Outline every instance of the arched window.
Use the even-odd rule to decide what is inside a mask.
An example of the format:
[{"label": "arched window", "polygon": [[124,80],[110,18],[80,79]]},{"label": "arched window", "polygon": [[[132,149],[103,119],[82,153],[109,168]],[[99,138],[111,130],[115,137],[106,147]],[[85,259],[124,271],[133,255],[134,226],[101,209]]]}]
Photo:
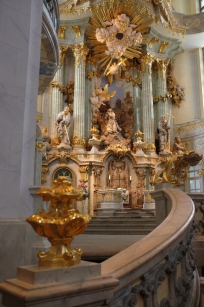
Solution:
[{"label": "arched window", "polygon": [[200,12],[204,12],[204,0],[199,0],[200,2]]},{"label": "arched window", "polygon": [[199,169],[200,169],[199,165],[195,165],[197,166],[191,166],[189,169],[189,174],[188,172],[189,178],[189,189],[190,191],[188,192],[201,192],[201,186],[200,177],[198,173]]}]

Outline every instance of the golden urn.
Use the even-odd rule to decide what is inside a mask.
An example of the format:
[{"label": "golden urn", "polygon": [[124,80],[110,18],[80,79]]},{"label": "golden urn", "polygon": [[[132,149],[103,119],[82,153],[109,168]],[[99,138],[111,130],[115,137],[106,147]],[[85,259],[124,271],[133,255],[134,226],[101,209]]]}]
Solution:
[{"label": "golden urn", "polygon": [[83,189],[72,187],[72,183],[68,181],[66,176],[59,176],[54,182],[52,187],[45,186],[40,188],[37,194],[41,195],[44,201],[50,201],[50,211],[47,213],[44,209],[40,210],[39,214],[28,217],[26,221],[30,224],[38,235],[45,237],[47,237],[51,244],[51,249],[47,252],[38,252],[39,266],[50,267],[68,267],[80,263],[82,252],[80,248],[72,250],[70,245],[76,235],[83,233],[87,226],[91,218],[87,215],[81,214],[78,210],[74,209],[74,200],[82,200],[85,195]]}]

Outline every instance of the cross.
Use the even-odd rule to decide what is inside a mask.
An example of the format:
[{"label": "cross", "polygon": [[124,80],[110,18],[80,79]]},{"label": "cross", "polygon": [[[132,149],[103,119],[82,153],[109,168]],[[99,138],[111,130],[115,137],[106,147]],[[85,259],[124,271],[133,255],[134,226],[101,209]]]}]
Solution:
[{"label": "cross", "polygon": [[171,111],[170,109],[170,114],[167,113],[165,114],[169,116],[168,122],[172,117],[174,120],[175,117],[171,115]]}]

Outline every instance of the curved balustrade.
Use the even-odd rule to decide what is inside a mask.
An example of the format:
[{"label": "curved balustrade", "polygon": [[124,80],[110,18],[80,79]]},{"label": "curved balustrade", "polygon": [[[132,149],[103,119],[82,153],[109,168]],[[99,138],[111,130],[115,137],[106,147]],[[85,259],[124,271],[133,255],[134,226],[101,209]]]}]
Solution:
[{"label": "curved balustrade", "polygon": [[[126,307],[130,306],[135,307],[197,307],[199,300],[199,280],[194,261],[194,253],[191,243],[193,229],[194,205],[191,199],[184,193],[177,189],[164,189],[151,193],[156,202],[156,214],[158,227],[143,239],[100,264],[86,263],[89,267],[92,276],[87,278],[83,273],[83,262],[81,272],[77,274],[77,267],[70,268],[69,278],[66,282],[65,276],[69,269],[61,269],[57,269],[54,277],[50,281],[47,277],[43,281],[37,283],[31,284],[27,268],[23,270],[27,272],[23,278],[22,268],[17,279],[5,281],[0,287],[0,289],[3,294],[3,303],[7,306],[15,301],[22,303],[16,306],[39,306],[43,307],[52,306],[87,306]],[[93,265],[100,266],[100,273],[94,272]],[[54,269],[49,269],[52,276]],[[35,274],[31,266],[32,275]],[[63,273],[61,278],[59,270]],[[40,272],[42,275],[42,268]]]},{"label": "curved balustrade", "polygon": [[[177,189],[165,189],[151,193],[156,202],[156,215],[158,227],[143,239],[102,263],[102,274],[112,276],[120,281],[119,285],[114,289],[115,295],[111,300],[110,306],[143,306],[148,307],[153,306],[157,307],[184,306],[198,306],[199,294],[199,280],[197,271],[195,271],[194,254],[191,243],[193,228],[194,206],[192,200],[184,193]],[[117,302],[120,296],[120,305],[115,304],[116,299]]]}]

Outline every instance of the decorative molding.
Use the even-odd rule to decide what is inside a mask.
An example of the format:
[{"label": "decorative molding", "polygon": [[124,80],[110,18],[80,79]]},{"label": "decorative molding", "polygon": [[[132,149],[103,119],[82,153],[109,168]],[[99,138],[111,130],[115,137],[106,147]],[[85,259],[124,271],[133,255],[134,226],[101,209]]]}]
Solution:
[{"label": "decorative molding", "polygon": [[198,128],[203,128],[204,126],[204,121],[202,122],[197,123],[193,124],[190,124],[185,126],[179,127],[174,127],[174,132],[178,132],[178,133],[187,131],[192,130],[194,130]]}]

